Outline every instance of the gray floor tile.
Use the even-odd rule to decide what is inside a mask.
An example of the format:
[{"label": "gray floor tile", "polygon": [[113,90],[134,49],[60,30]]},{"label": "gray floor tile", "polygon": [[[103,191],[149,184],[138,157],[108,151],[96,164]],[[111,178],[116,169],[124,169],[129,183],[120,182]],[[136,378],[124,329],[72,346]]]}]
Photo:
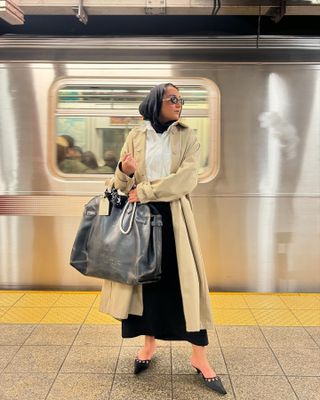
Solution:
[{"label": "gray floor tile", "polygon": [[320,347],[320,327],[307,327],[305,328],[312,337],[317,343]]},{"label": "gray floor tile", "polygon": [[69,350],[69,346],[22,346],[9,364],[5,370],[5,372],[57,372],[61,365],[66,355]]},{"label": "gray floor tile", "polygon": [[119,347],[107,347],[103,346],[99,347],[87,346],[73,346],[70,351],[63,364],[60,372],[76,372],[83,373],[87,372],[94,373],[114,373],[119,353]]},{"label": "gray floor tile", "polygon": [[[152,360],[148,369],[148,373],[163,374],[171,374],[171,348],[159,347],[156,352]],[[120,355],[117,367],[116,373],[133,373],[134,361],[140,347],[121,347]]]},{"label": "gray floor tile", "polygon": [[278,363],[271,350],[267,348],[240,348],[226,347],[228,348],[222,348],[223,355],[224,354],[228,369],[230,375],[284,375]]},{"label": "gray floor tile", "polygon": [[135,347],[137,346],[141,347],[143,346],[145,341],[144,336],[141,336],[143,335],[132,338],[123,338],[122,346],[127,347],[131,346]]},{"label": "gray floor tile", "polygon": [[51,385],[55,378],[56,373],[4,373],[0,375],[0,400],[44,400],[46,397]]},{"label": "gray floor tile", "polygon": [[320,376],[320,349],[309,349],[295,348],[290,350],[283,348],[275,348],[274,352],[286,375],[303,376]]},{"label": "gray floor tile", "polygon": [[176,341],[171,341],[171,347],[182,347],[191,349],[191,343],[187,341],[183,340],[174,340]]},{"label": "gray floor tile", "polygon": [[79,345],[102,346],[121,346],[122,342],[121,331],[121,326],[117,325],[83,325],[80,330],[73,345]]},{"label": "gray floor tile", "polygon": [[[28,325],[8,324],[0,326],[0,400],[44,400],[60,366],[61,370],[57,377],[46,400],[83,400],[115,400],[119,399],[146,400],[160,399],[187,400],[203,400],[222,397],[204,386],[200,378],[190,364],[191,344],[187,342],[157,340],[158,348],[149,369],[140,375],[133,375],[133,361],[138,351],[144,343],[144,336],[121,340],[121,326],[99,325],[83,325],[79,330],[79,325]],[[235,399],[227,373],[230,373],[237,400],[296,400],[295,391],[300,400],[320,400],[320,327],[261,327],[262,333],[258,327],[217,326],[214,330],[208,330],[210,344],[207,348],[209,362],[222,379],[228,393],[223,399]],[[290,382],[283,376],[283,371],[287,374]],[[176,375],[170,376],[171,368]],[[108,399],[111,386],[113,391]],[[74,346],[69,346],[75,338]],[[267,346],[272,346],[272,352]],[[115,380],[112,388],[113,376]]]},{"label": "gray floor tile", "polygon": [[14,356],[18,351],[20,347],[21,346],[0,346],[0,372],[6,367],[13,358]]},{"label": "gray floor tile", "polygon": [[97,400],[108,399],[108,395],[110,391],[113,379],[113,375],[88,373],[83,374],[69,373],[60,373],[51,389],[47,399],[45,400]]},{"label": "gray floor tile", "polygon": [[288,377],[289,380],[291,384],[299,399],[300,400],[319,400],[320,398],[320,377]]},{"label": "gray floor tile", "polygon": [[[172,347],[172,366],[174,374],[191,374],[195,372],[195,369],[191,366],[190,362],[191,354],[191,348],[179,347]],[[207,349],[207,357],[210,364],[217,374],[226,374],[227,372],[226,368],[220,348],[210,347],[210,345]]]},{"label": "gray floor tile", "polygon": [[11,325],[4,324],[0,324],[0,345],[22,345],[30,334],[34,328],[34,325],[27,325],[9,324]]},{"label": "gray floor tile", "polygon": [[218,336],[222,347],[245,347],[264,348],[269,347],[263,335],[260,330],[258,326],[218,326],[217,329]]},{"label": "gray floor tile", "polygon": [[236,396],[237,400],[295,400],[297,399],[290,385],[287,380],[285,376],[232,376],[231,374],[231,379]]},{"label": "gray floor tile", "polygon": [[200,376],[196,374],[195,376],[185,375],[173,375],[173,400],[208,400],[219,399],[223,398],[225,400],[235,399],[231,386],[230,381],[227,375],[220,375],[223,384],[227,392],[227,395],[222,396],[219,394],[206,387],[201,380]]},{"label": "gray floor tile", "polygon": [[209,347],[220,347],[220,346],[216,329],[211,329],[213,330],[207,330],[209,342]]},{"label": "gray floor tile", "polygon": [[167,375],[150,374],[148,370],[138,375],[116,374],[113,384],[109,400],[172,400],[172,390],[171,377]]},{"label": "gray floor tile", "polygon": [[79,329],[80,325],[53,325],[38,325],[34,330],[26,341],[24,345],[71,345]]},{"label": "gray floor tile", "polygon": [[[124,347],[131,346],[143,346],[145,342],[145,338],[144,335],[139,336],[134,338],[124,338],[122,344],[122,346],[126,346]],[[170,347],[171,343],[170,341],[161,340],[157,339],[156,342],[158,347]]]},{"label": "gray floor tile", "polygon": [[310,336],[306,330],[302,327],[261,327],[262,331],[271,347],[273,348],[280,347],[284,348],[285,347],[294,348],[298,347],[307,348],[317,348],[318,346],[314,340]]}]

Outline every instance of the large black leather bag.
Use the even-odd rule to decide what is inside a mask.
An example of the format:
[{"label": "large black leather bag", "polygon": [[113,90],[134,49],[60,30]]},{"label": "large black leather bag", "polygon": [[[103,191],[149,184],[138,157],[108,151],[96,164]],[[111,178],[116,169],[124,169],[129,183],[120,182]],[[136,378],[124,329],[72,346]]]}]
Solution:
[{"label": "large black leather bag", "polygon": [[122,205],[115,206],[110,203],[111,210],[109,215],[99,215],[99,207],[105,196],[96,196],[86,204],[82,220],[75,239],[70,258],[70,264],[84,275],[106,279],[131,285],[145,284],[158,281],[161,277],[162,227],[162,217],[153,206],[139,203],[126,203],[122,209]]}]

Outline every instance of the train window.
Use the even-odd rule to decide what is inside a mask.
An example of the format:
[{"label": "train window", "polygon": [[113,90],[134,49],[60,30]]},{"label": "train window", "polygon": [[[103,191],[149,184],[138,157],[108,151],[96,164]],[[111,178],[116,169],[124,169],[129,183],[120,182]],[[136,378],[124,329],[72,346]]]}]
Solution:
[{"label": "train window", "polygon": [[[71,177],[91,174],[113,174],[117,164],[122,146],[128,133],[134,127],[143,123],[142,118],[138,112],[138,106],[149,91],[152,85],[114,84],[75,84],[66,82],[57,88],[55,116],[56,168],[61,175]],[[178,84],[182,96],[185,100],[182,121],[195,130],[201,145],[201,153],[199,167],[200,180],[205,180],[215,175],[218,169],[218,151],[217,147],[219,135],[217,130],[219,94],[217,89],[209,87],[201,81],[197,84],[193,82],[189,84],[185,79],[183,84]]]}]

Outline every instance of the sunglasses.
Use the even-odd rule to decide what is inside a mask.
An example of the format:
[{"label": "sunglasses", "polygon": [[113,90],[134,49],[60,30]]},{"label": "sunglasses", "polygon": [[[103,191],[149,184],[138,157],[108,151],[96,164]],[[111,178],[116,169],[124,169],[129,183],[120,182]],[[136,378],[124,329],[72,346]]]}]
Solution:
[{"label": "sunglasses", "polygon": [[163,101],[169,101],[173,104],[175,104],[180,103],[182,107],[183,104],[184,106],[185,100],[183,98],[179,98],[174,95],[171,96],[162,100]]}]

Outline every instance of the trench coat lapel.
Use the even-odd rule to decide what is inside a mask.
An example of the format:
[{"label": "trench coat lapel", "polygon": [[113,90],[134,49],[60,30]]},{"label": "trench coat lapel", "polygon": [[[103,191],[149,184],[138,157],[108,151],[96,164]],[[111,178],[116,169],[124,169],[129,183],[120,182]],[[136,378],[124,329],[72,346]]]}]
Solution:
[{"label": "trench coat lapel", "polygon": [[175,125],[171,129],[170,135],[171,151],[172,151],[171,158],[171,173],[175,173],[177,170],[180,164],[181,144],[181,136],[178,131]]},{"label": "trench coat lapel", "polygon": [[135,137],[133,141],[133,147],[135,151],[134,157],[137,162],[139,175],[143,177],[146,176],[145,164],[144,160],[145,160],[146,145],[147,129],[146,127],[142,132],[142,134]]}]

